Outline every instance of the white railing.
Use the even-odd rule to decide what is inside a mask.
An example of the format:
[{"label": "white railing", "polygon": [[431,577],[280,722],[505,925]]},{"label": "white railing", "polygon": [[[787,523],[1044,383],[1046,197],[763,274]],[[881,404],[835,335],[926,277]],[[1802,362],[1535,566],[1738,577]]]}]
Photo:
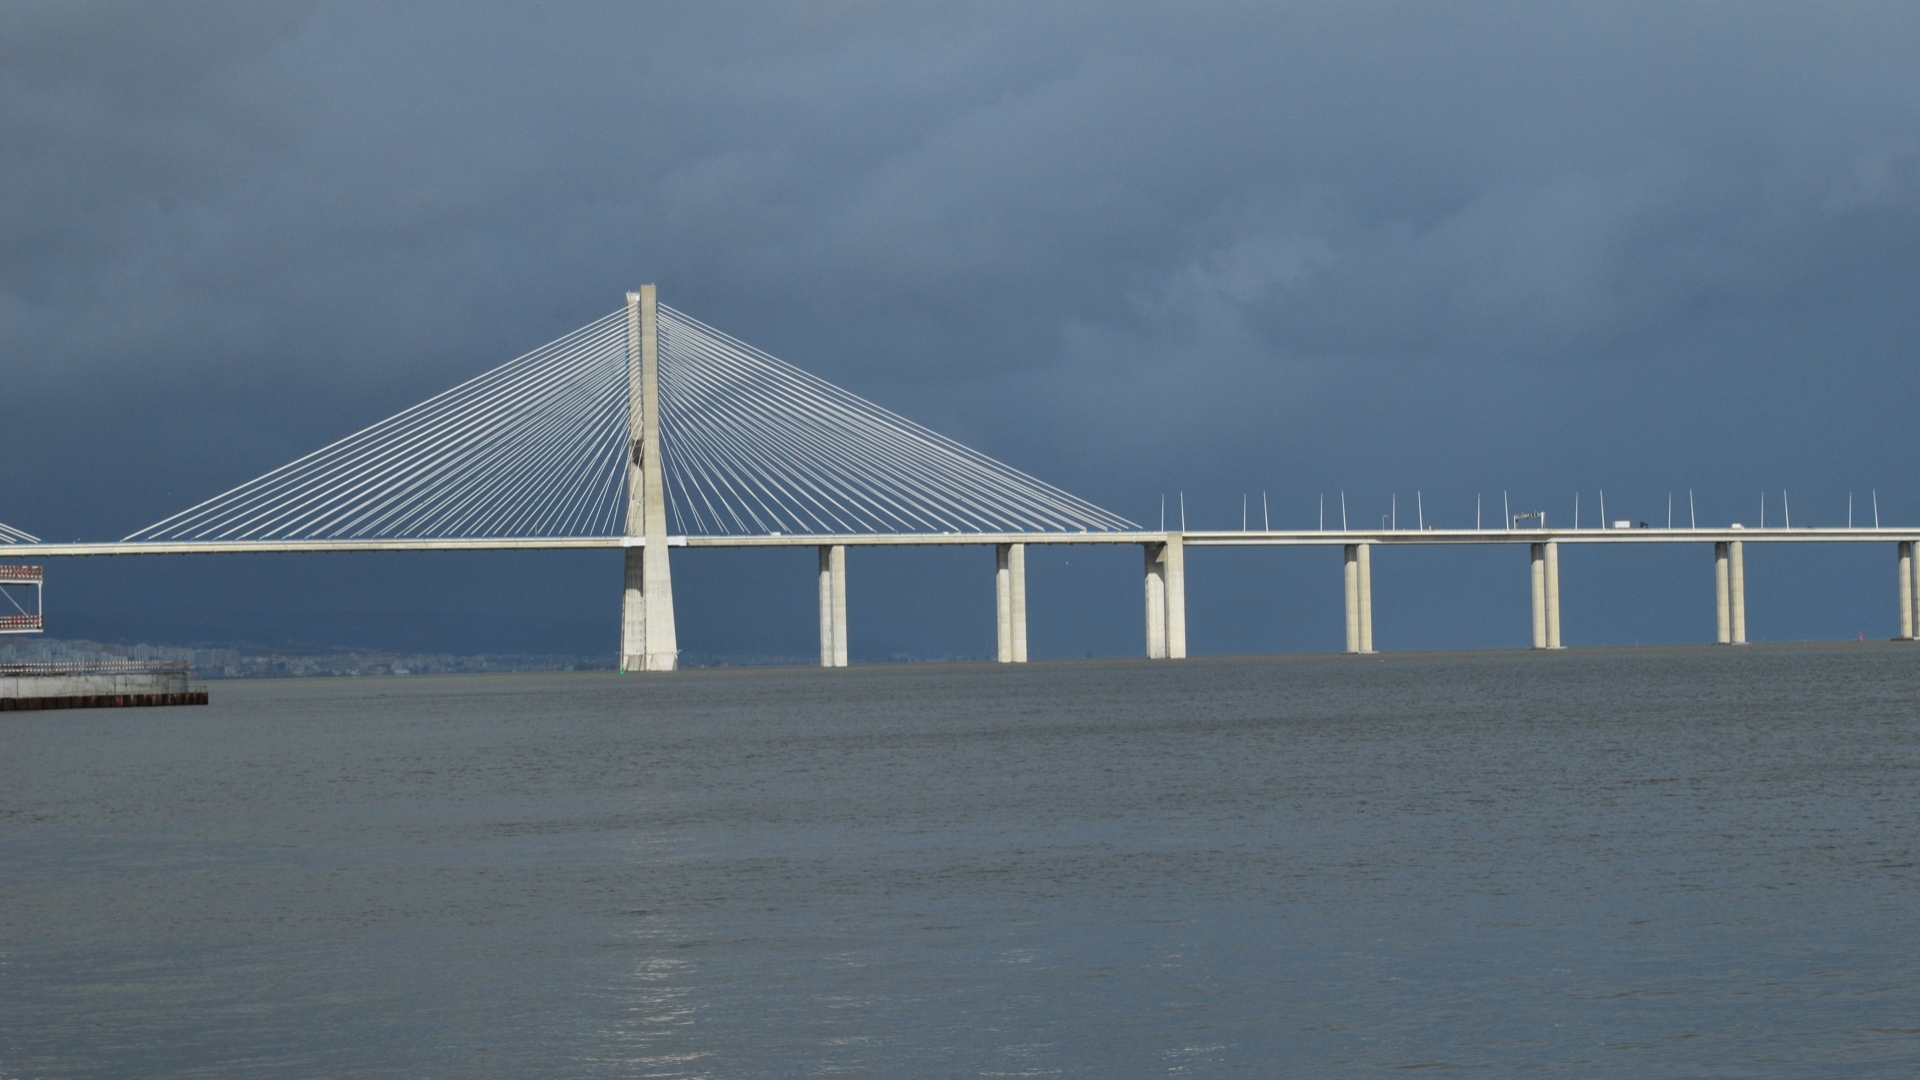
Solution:
[{"label": "white railing", "polygon": [[104,658],[106,659],[5,663],[0,661],[0,676],[44,676],[86,674],[146,674],[189,673],[189,665],[184,661],[155,660],[147,661],[124,658]]}]

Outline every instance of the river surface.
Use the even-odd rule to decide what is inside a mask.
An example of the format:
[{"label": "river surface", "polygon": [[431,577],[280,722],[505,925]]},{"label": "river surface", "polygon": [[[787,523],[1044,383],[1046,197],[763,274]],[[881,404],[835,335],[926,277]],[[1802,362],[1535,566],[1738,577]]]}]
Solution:
[{"label": "river surface", "polygon": [[1408,1069],[1627,1076],[1912,1077],[1920,1066],[1920,646],[1816,645],[978,665],[215,682],[208,708],[97,710],[0,716],[0,1077],[577,1077],[1368,1076]]}]

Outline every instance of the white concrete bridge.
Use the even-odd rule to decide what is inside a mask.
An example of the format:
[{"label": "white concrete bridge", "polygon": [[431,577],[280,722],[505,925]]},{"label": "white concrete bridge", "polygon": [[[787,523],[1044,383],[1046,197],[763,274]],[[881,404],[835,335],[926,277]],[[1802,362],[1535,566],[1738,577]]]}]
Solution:
[{"label": "white concrete bridge", "polygon": [[1145,652],[1150,659],[1186,656],[1185,553],[1190,547],[1325,546],[1344,550],[1346,651],[1373,652],[1371,566],[1374,548],[1410,545],[1511,544],[1529,548],[1534,648],[1561,648],[1558,555],[1562,544],[1695,544],[1712,547],[1718,642],[1745,642],[1745,543],[1889,543],[1895,547],[1900,638],[1913,639],[1917,616],[1912,557],[1920,529],[1556,529],[1221,531],[1150,530],[937,434],[656,302],[654,286],[642,286],[614,313],[412,408],[112,543],[49,543],[0,524],[0,558],[308,552],[617,549],[626,551],[620,656],[623,671],[672,671],[679,661],[669,558],[674,547],[817,547],[821,664],[847,665],[846,549],[880,545],[966,545],[992,548],[1000,661],[1027,659],[1025,555],[1033,544],[1131,544],[1143,548]]}]

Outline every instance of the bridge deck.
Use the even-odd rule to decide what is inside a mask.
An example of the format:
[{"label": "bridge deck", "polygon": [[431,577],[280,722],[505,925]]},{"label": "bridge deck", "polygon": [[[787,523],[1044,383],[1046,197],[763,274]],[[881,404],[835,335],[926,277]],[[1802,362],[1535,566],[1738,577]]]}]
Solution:
[{"label": "bridge deck", "polygon": [[[1393,545],[1528,544],[1550,542],[1565,544],[1765,542],[1888,542],[1916,538],[1920,529],[1868,528],[1450,530],[1242,531],[1032,533],[796,534],[669,537],[669,547],[769,547],[1060,544],[1072,545],[1160,543],[1177,536],[1189,547]],[[0,558],[245,553],[619,549],[645,546],[643,537],[595,537],[445,538],[425,539],[85,542],[0,544]]]}]

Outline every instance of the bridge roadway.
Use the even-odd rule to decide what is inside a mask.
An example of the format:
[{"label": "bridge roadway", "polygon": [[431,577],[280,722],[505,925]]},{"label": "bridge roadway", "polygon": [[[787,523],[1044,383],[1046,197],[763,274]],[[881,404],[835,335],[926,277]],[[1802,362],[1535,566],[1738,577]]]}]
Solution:
[{"label": "bridge roadway", "polygon": [[[1746,642],[1743,544],[1892,542],[1896,545],[1900,639],[1912,640],[1920,623],[1920,597],[1913,566],[1914,543],[1920,529],[1882,528],[1718,528],[1327,530],[1235,530],[877,534],[796,534],[667,536],[667,547],[813,547],[820,552],[820,626],[823,667],[847,665],[845,551],[847,547],[966,545],[995,547],[999,660],[1026,661],[1025,548],[1029,545],[1139,544],[1145,552],[1146,653],[1151,659],[1186,656],[1184,550],[1190,547],[1338,547],[1343,548],[1346,595],[1346,652],[1372,653],[1371,548],[1416,545],[1527,544],[1531,552],[1533,648],[1560,649],[1558,549],[1561,544],[1712,544],[1714,551],[1717,641],[1726,645]],[[27,543],[0,545],[0,558],[329,552],[644,549],[644,536],[259,540],[86,543]]]},{"label": "bridge roadway", "polygon": [[[1895,542],[1920,537],[1920,529],[1862,528],[1691,528],[1504,530],[1495,529],[1359,530],[1219,530],[1044,533],[795,534],[669,536],[668,547],[786,547],[1044,544],[1162,544],[1177,536],[1188,547],[1385,545],[1790,542]],[[631,536],[347,539],[132,542],[46,542],[0,545],[0,558],[255,553],[619,549],[645,546],[645,537]]]}]

